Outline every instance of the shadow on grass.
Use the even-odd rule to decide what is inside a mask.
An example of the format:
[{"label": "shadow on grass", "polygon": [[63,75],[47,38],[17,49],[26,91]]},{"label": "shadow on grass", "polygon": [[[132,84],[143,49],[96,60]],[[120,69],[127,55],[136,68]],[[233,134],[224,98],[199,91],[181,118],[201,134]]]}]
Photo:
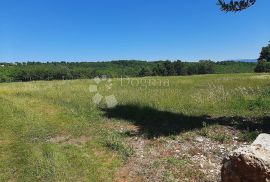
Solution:
[{"label": "shadow on grass", "polygon": [[164,111],[160,111],[156,109],[150,107],[133,105],[119,105],[114,108],[107,109],[102,109],[105,113],[104,115],[109,118],[123,119],[128,121],[139,127],[139,134],[149,138],[157,137],[162,136],[166,136],[178,134],[182,132],[202,128],[205,122],[208,125],[217,124],[235,127],[236,129],[253,131],[258,130],[264,132],[270,132],[270,117],[255,118],[233,117],[225,117],[213,118],[209,116],[189,116],[177,113],[170,112]]}]

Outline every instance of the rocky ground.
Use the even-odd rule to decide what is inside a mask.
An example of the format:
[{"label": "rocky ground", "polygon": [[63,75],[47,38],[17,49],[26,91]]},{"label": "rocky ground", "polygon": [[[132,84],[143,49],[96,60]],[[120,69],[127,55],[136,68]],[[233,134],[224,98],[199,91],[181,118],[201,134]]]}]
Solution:
[{"label": "rocky ground", "polygon": [[126,143],[133,148],[134,154],[128,159],[123,167],[118,171],[117,180],[122,182],[127,181],[209,181],[213,182],[220,181],[220,175],[221,163],[223,159],[229,152],[243,144],[239,139],[240,131],[228,126],[215,126],[205,127],[199,130],[184,132],[178,135],[148,139],[138,133],[138,127],[131,125],[114,127],[118,132],[124,134]]}]

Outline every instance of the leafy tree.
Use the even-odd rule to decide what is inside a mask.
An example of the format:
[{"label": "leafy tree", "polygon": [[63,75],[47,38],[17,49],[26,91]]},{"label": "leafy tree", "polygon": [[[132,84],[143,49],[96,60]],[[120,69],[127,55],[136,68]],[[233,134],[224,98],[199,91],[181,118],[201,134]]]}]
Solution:
[{"label": "leafy tree", "polygon": [[214,62],[210,60],[201,60],[200,62],[199,60],[198,69],[198,73],[201,74],[210,74],[214,73]]},{"label": "leafy tree", "polygon": [[188,63],[187,70],[187,74],[190,75],[198,74],[198,63],[190,63],[189,65]]},{"label": "leafy tree", "polygon": [[257,60],[261,61],[265,61],[264,60],[268,62],[270,62],[270,42],[268,45],[262,48],[259,59]]},{"label": "leafy tree", "polygon": [[156,76],[165,76],[167,72],[165,68],[163,63],[161,62],[157,62],[155,63],[156,65],[153,69],[153,75]]},{"label": "leafy tree", "polygon": [[175,72],[177,75],[185,75],[186,74],[185,71],[184,67],[184,63],[179,60],[177,60],[177,61],[173,63]]},{"label": "leafy tree", "polygon": [[263,59],[259,61],[255,69],[255,72],[270,72],[270,62],[268,62],[264,59]]},{"label": "leafy tree", "polygon": [[151,76],[152,74],[152,70],[148,67],[143,67],[139,72],[138,76],[144,77],[145,76]]},{"label": "leafy tree", "polygon": [[173,63],[172,62],[167,60],[167,61],[164,62],[165,71],[165,75],[163,76],[171,76],[176,75],[176,71]]},{"label": "leafy tree", "polygon": [[241,11],[247,8],[248,8],[256,3],[256,0],[231,0],[231,1],[226,3],[224,0],[218,0],[218,5],[219,5],[221,10],[227,12],[234,12]]},{"label": "leafy tree", "polygon": [[270,44],[268,44],[268,45],[262,48],[259,59],[258,58],[258,63],[255,69],[255,72],[270,72]]}]

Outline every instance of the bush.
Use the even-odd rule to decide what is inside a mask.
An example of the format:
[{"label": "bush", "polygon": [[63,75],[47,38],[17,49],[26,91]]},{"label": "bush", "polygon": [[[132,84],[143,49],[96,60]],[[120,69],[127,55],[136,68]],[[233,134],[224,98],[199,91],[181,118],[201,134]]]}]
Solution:
[{"label": "bush", "polygon": [[267,60],[262,60],[261,62],[260,60],[255,69],[255,72],[270,72],[270,62],[265,61]]}]

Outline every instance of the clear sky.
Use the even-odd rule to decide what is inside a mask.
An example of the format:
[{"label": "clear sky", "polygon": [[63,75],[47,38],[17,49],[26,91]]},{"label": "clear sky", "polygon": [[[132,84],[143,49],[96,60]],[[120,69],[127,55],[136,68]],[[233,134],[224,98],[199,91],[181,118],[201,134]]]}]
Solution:
[{"label": "clear sky", "polygon": [[0,61],[95,61],[125,59],[158,60],[163,59],[180,59],[184,61],[193,61],[201,59],[226,60],[230,59],[257,58],[262,46],[266,45],[270,39],[270,0],[257,0],[256,5],[240,13],[222,13],[216,4],[216,0],[0,0]]}]

